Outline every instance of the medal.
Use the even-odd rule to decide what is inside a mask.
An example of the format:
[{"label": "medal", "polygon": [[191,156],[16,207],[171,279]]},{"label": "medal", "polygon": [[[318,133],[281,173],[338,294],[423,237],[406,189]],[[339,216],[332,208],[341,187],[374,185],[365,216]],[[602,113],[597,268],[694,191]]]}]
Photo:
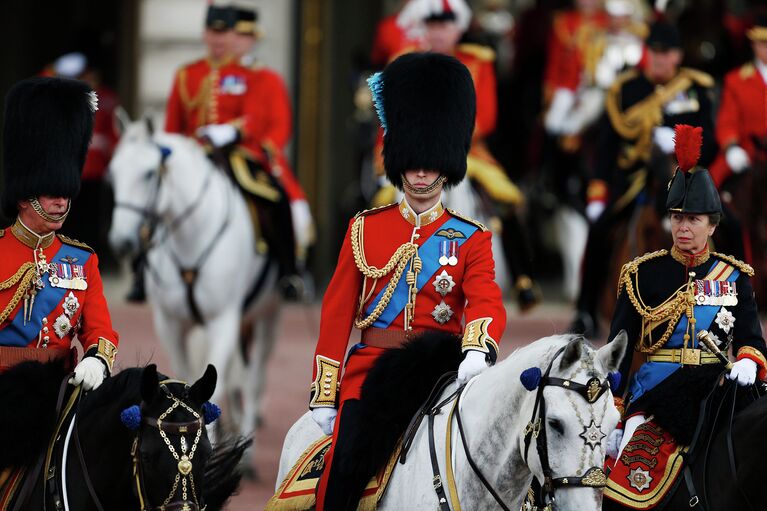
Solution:
[{"label": "medal", "polygon": [[437,292],[444,297],[450,292],[451,292],[455,284],[452,278],[444,269],[440,274],[435,277],[433,284]]},{"label": "medal", "polygon": [[458,262],[457,254],[458,250],[458,241],[450,241],[448,263],[451,266],[456,266]]},{"label": "medal", "polygon": [[448,253],[449,249],[449,242],[446,240],[440,240],[440,255],[438,261],[441,266],[448,265],[449,261]]}]

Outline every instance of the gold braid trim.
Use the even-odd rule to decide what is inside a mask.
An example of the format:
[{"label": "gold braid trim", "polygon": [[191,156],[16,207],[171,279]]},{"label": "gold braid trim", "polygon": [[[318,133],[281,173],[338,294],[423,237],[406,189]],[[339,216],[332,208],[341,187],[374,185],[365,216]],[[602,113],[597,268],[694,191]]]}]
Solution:
[{"label": "gold braid trim", "polygon": [[649,159],[652,148],[652,128],[662,125],[663,117],[662,107],[679,93],[689,89],[694,83],[706,87],[713,85],[713,79],[705,73],[687,68],[680,68],[678,75],[661,88],[657,89],[643,100],[629,107],[624,113],[621,109],[621,89],[626,82],[637,77],[639,72],[633,70],[622,74],[611,87],[608,92],[606,102],[606,109],[611,123],[613,127],[623,139],[634,142],[633,146],[626,149],[619,157],[618,163],[621,168],[625,169],[631,167],[636,161]]},{"label": "gold braid trim", "polygon": [[[407,265],[417,254],[418,247],[415,243],[409,242],[405,243],[398,248],[383,268],[378,268],[367,264],[364,252],[364,242],[363,238],[364,228],[364,216],[358,216],[352,225],[351,234],[351,242],[354,259],[357,267],[365,277],[376,280],[392,273],[391,277],[385,289],[383,296],[370,315],[363,319],[355,318],[355,327],[362,330],[372,325],[383,312],[388,305],[395,289]],[[360,300],[364,300],[364,291]],[[361,311],[363,303],[359,304]]]},{"label": "gold braid trim", "polygon": [[31,286],[36,276],[35,267],[35,263],[31,262],[27,262],[22,265],[13,276],[0,283],[0,290],[4,290],[9,289],[18,283],[18,286],[11,299],[4,309],[0,313],[0,325],[5,321],[18,304],[22,297],[28,290]]},{"label": "gold braid trim", "polygon": [[[624,265],[621,271],[618,288],[619,292],[625,287],[627,295],[635,309],[642,319],[642,331],[640,337],[639,351],[646,353],[653,353],[667,342],[674,330],[679,319],[683,314],[687,314],[691,327],[695,322],[692,312],[694,301],[690,283],[683,285],[665,301],[656,307],[650,307],[644,304],[637,288],[639,283],[636,283],[639,265],[651,259],[667,255],[668,251],[664,249],[643,255]],[[667,327],[658,341],[651,344],[651,335],[653,328],[667,322]],[[687,339],[689,334],[684,334]]]},{"label": "gold braid trim", "polygon": [[487,227],[478,221],[462,214],[450,208],[445,208],[449,213],[457,218],[465,221],[479,228],[480,231],[484,232],[488,231]]},{"label": "gold braid trim", "polygon": [[712,255],[719,258],[731,264],[739,269],[743,273],[750,277],[753,277],[755,273],[754,269],[748,264],[733,257],[728,255],[715,252],[711,252],[711,256]]},{"label": "gold braid trim", "polygon": [[61,234],[57,235],[61,242],[68,245],[77,247],[85,250],[91,253],[95,253],[94,249],[88,245],[80,241],[66,236]]}]

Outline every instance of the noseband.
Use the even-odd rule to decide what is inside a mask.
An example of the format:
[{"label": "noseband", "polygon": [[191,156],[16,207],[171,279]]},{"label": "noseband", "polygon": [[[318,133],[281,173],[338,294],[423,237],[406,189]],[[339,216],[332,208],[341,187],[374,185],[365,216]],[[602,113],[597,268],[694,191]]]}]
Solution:
[{"label": "noseband", "polygon": [[[565,350],[566,346],[559,349],[552,359],[537,385],[537,392],[532,417],[525,429],[524,434],[525,447],[523,460],[527,463],[528,453],[531,442],[535,439],[544,479],[537,504],[538,509],[547,510],[553,509],[554,495],[556,489],[563,487],[578,487],[601,488],[605,487],[607,478],[602,468],[597,466],[587,469],[583,475],[575,476],[554,477],[549,461],[546,428],[546,405],[543,392],[546,387],[558,387],[575,392],[582,397],[589,403],[593,404],[606,392],[610,389],[609,379],[601,381],[597,378],[591,378],[585,385],[571,380],[551,377],[550,373],[554,363]],[[592,441],[596,442],[602,440],[595,438],[585,438],[586,442]]]},{"label": "noseband", "polygon": [[[198,495],[192,470],[193,466],[192,462],[198,448],[204,426],[201,415],[176,397],[168,389],[166,383],[179,383],[171,380],[167,380],[160,383],[160,387],[172,403],[158,418],[142,417],[142,426],[138,431],[131,451],[136,494],[139,499],[141,511],[205,511],[205,506],[201,505]],[[150,505],[144,482],[144,470],[140,455],[141,438],[144,427],[156,428],[165,444],[170,454],[177,463],[177,470],[171,490],[161,505],[157,506]],[[192,414],[195,419],[187,422],[165,422],[165,418],[171,414],[176,408],[182,408]],[[180,456],[169,437],[180,437]],[[187,443],[187,435],[194,435],[191,446]]]}]

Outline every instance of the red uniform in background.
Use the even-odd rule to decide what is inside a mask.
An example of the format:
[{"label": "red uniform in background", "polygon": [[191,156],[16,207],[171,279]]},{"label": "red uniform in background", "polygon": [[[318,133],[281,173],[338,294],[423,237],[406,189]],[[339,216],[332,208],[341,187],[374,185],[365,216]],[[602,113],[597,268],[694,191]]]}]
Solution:
[{"label": "red uniform in background", "polygon": [[397,21],[398,14],[397,13],[384,17],[378,23],[370,57],[371,63],[375,68],[382,68],[395,57],[401,53],[402,49],[412,43],[407,37],[402,28],[398,26]]},{"label": "red uniform in background", "polygon": [[547,61],[544,76],[544,98],[548,102],[557,88],[565,88],[575,91],[581,82],[583,72],[593,73],[599,55],[592,55],[589,49],[591,41],[597,34],[605,30],[608,23],[608,17],[605,12],[600,11],[592,15],[586,15],[576,10],[559,12],[554,17],[549,43]]},{"label": "red uniform in background", "polygon": [[256,120],[259,115],[258,102],[254,100],[255,85],[253,73],[230,58],[218,63],[205,58],[182,67],[176,74],[167,106],[165,131],[195,137],[197,129],[208,124],[230,123],[236,126],[240,134],[240,143],[244,145],[252,143],[252,135],[256,129]]},{"label": "red uniform in background", "polygon": [[720,154],[711,166],[711,173],[716,185],[720,187],[732,173],[724,158],[724,154],[729,146],[738,145],[746,151],[752,163],[757,158],[757,148],[754,139],[767,143],[767,85],[759,71],[753,63],[748,63],[739,68],[731,71],[725,76],[716,128],[716,138],[720,148]]},{"label": "red uniform in background", "polygon": [[497,91],[495,71],[494,67],[495,55],[491,48],[473,44],[460,44],[456,49],[454,56],[469,69],[473,79],[476,93],[477,105],[474,138],[479,139],[484,138],[495,131],[497,119]]}]

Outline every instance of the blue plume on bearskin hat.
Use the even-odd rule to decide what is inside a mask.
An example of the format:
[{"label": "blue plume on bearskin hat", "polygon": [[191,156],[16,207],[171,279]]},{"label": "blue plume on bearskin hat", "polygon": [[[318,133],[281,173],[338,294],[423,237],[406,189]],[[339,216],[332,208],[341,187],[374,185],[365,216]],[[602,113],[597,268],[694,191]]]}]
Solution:
[{"label": "blue plume on bearskin hat", "polygon": [[80,81],[58,78],[36,77],[24,80],[14,85],[6,95],[3,136],[4,186],[2,196],[3,213],[11,219],[17,214],[17,202],[43,195],[59,197],[75,197],[80,190],[80,179],[92,131],[94,113],[97,107],[95,94],[88,85]]},{"label": "blue plume on bearskin hat", "polygon": [[385,120],[386,131],[384,137],[383,157],[387,177],[398,188],[402,187],[402,175],[405,171],[419,169],[436,170],[446,177],[446,186],[456,185],[464,178],[466,171],[466,161],[471,143],[476,113],[476,101],[473,81],[467,68],[453,57],[435,53],[409,53],[398,58],[388,65],[372,86],[374,98],[380,119]]}]

